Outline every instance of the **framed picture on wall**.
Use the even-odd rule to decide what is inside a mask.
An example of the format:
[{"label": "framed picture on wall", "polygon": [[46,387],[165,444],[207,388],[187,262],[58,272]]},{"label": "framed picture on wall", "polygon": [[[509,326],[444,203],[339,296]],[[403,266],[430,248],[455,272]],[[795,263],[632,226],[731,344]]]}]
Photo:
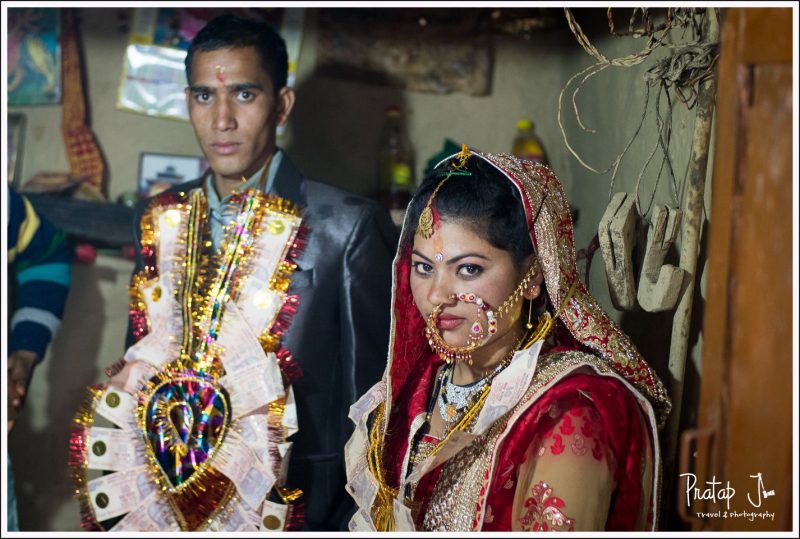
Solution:
[{"label": "framed picture on wall", "polygon": [[198,178],[207,170],[207,161],[204,157],[153,153],[143,152],[140,157],[138,184],[138,191],[141,197],[153,196],[165,190],[174,185]]},{"label": "framed picture on wall", "polygon": [[18,113],[11,113],[7,115],[8,121],[7,154],[7,176],[9,185],[16,188],[20,183],[20,173],[22,161],[22,152],[26,119],[24,114]]},{"label": "framed picture on wall", "polygon": [[8,48],[7,97],[9,106],[26,105],[51,105],[60,103],[62,94],[61,81],[61,62],[60,9],[48,8],[26,8],[13,7],[8,10]]}]

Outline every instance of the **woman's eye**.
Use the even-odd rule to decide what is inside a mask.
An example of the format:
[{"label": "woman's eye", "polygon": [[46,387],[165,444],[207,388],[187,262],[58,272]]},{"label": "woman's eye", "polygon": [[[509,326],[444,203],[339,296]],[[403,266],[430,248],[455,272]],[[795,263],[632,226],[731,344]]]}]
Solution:
[{"label": "woman's eye", "polygon": [[415,262],[413,265],[415,272],[420,275],[430,275],[433,271],[433,267],[425,262]]},{"label": "woman's eye", "polygon": [[484,270],[481,266],[474,264],[465,264],[458,267],[458,274],[462,276],[469,277],[474,277],[480,274]]}]

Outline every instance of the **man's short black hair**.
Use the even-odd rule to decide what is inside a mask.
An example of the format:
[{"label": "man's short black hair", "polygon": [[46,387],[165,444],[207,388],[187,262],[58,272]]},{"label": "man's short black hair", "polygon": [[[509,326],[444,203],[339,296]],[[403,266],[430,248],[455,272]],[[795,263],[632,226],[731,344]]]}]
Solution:
[{"label": "man's short black hair", "polygon": [[187,81],[191,85],[191,73],[193,57],[195,52],[205,52],[229,48],[255,47],[260,56],[263,70],[270,76],[275,94],[286,85],[288,74],[288,58],[285,41],[269,24],[254,19],[246,18],[231,14],[225,14],[214,18],[197,34],[190,44],[185,61],[185,66]]}]

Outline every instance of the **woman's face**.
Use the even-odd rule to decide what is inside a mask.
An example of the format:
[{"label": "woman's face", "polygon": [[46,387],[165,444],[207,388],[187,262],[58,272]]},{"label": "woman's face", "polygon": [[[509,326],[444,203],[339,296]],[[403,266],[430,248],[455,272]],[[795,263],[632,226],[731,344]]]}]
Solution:
[{"label": "woman's face", "polygon": [[[443,304],[439,314],[438,328],[444,340],[451,346],[465,346],[472,325],[478,319],[483,329],[487,331],[487,318],[477,305],[449,298],[454,294],[471,293],[481,298],[498,315],[497,309],[511,294],[522,279],[525,268],[516,269],[511,253],[495,247],[468,228],[454,222],[442,220],[436,233],[427,240],[415,234],[413,248],[410,281],[414,302],[425,319],[437,305]],[[520,300],[508,314],[498,319],[498,330],[493,340],[500,338],[519,322],[522,303]],[[437,260],[436,252],[442,253],[441,260]]]}]

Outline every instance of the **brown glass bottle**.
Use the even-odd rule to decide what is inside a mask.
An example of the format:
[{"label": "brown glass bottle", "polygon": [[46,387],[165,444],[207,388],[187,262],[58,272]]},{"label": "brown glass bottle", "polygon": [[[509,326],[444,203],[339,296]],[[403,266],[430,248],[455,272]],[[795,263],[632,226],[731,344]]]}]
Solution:
[{"label": "brown glass bottle", "polygon": [[389,210],[396,224],[400,225],[414,188],[413,153],[404,128],[401,111],[398,106],[388,106],[386,110],[384,126],[380,138],[378,172],[378,201]]}]

